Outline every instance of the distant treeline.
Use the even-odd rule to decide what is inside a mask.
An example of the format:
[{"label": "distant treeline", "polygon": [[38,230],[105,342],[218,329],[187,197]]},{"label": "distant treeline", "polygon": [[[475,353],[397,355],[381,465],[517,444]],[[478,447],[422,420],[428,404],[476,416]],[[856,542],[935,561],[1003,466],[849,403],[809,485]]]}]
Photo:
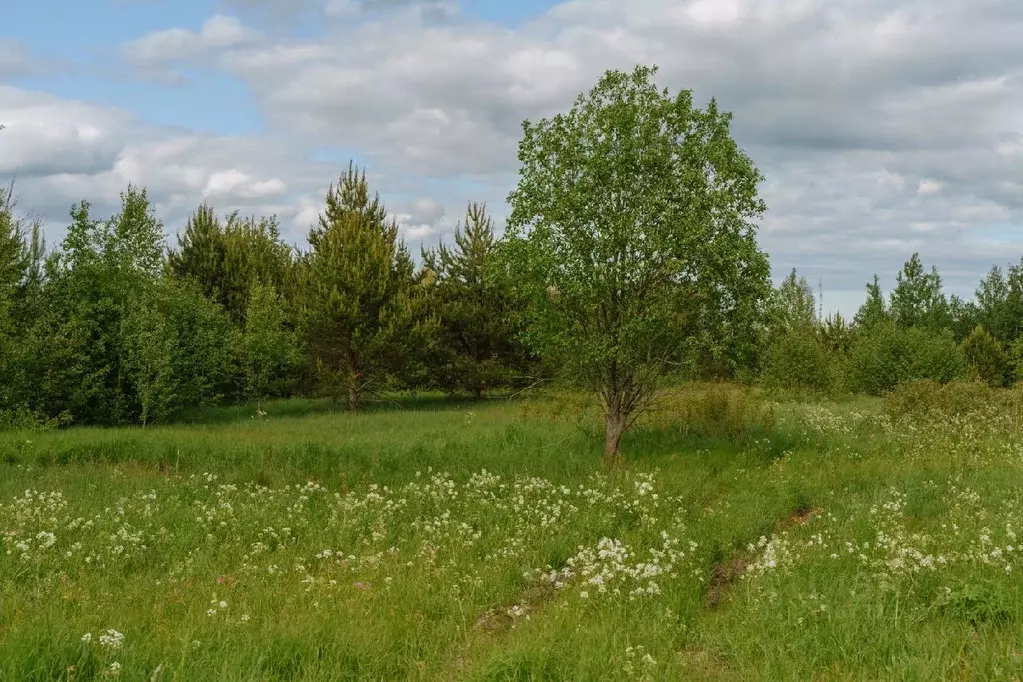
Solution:
[{"label": "distant treeline", "polygon": [[[71,221],[60,248],[46,250],[38,226],[18,217],[8,190],[0,203],[0,407],[4,423],[149,423],[167,420],[185,408],[300,394],[333,396],[352,409],[386,389],[426,389],[480,396],[490,390],[529,386],[556,373],[557,368],[528,352],[522,306],[512,294],[514,273],[502,265],[501,244],[483,205],[470,204],[452,244],[425,251],[417,268],[379,197],[370,193],[364,173],[351,167],[327,193],[324,209],[303,250],[284,244],[274,217],[219,216],[205,203],[189,217],[175,249],[166,248],[163,223],[154,215],[145,190],[130,186],[121,196],[121,210],[109,219],[96,219],[85,200],[71,209]],[[725,377],[759,381],[772,388],[878,394],[907,379],[978,377],[994,385],[1009,385],[1023,375],[1023,265],[990,270],[972,301],[945,297],[937,270],[926,271],[915,254],[900,272],[894,290],[885,299],[876,276],[855,319],[820,318],[811,286],[794,271],[764,304],[767,313],[756,338],[722,362],[720,354],[696,351],[680,372],[688,377]]]}]

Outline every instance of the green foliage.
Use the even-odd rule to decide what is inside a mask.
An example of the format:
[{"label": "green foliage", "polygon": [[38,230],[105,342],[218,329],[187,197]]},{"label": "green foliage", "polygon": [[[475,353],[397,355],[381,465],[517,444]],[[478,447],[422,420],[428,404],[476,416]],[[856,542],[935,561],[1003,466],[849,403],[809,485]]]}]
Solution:
[{"label": "green foliage", "polygon": [[949,324],[949,316],[948,303],[942,291],[942,279],[933,266],[930,273],[926,273],[918,254],[914,253],[897,276],[897,283],[890,296],[890,314],[897,324],[906,327],[922,326],[935,331],[947,328]]},{"label": "green foliage", "polygon": [[771,316],[770,323],[774,333],[787,333],[796,330],[805,330],[812,329],[818,323],[816,301],[812,290],[806,279],[798,276],[794,267],[778,288],[774,290],[770,303]]},{"label": "green foliage", "polygon": [[248,297],[243,344],[246,394],[250,397],[259,401],[271,395],[278,395],[285,391],[294,374],[294,370],[300,360],[300,351],[296,334],[286,327],[284,314],[280,297],[272,286],[256,283]]},{"label": "green foliage", "polygon": [[847,356],[851,348],[855,333],[855,328],[848,324],[841,314],[836,313],[827,317],[817,329],[818,336],[821,342],[828,351],[840,358]]},{"label": "green foliage", "polygon": [[854,325],[859,328],[870,328],[883,322],[889,321],[891,317],[880,288],[879,277],[875,274],[872,281],[866,285],[867,298],[854,316]]},{"label": "green foliage", "polygon": [[1010,266],[1006,272],[996,265],[980,283],[975,293],[975,323],[983,325],[997,340],[1006,345],[1011,344],[1023,334],[1023,260],[1018,264]]},{"label": "green foliage", "polygon": [[764,385],[769,388],[790,391],[806,391],[818,394],[827,394],[832,392],[836,386],[838,368],[834,357],[812,328],[797,329],[775,335],[769,347],[766,364],[762,378]]},{"label": "green foliage", "polygon": [[438,327],[436,341],[430,348],[431,384],[448,392],[467,392],[478,398],[488,389],[513,385],[521,380],[528,370],[528,354],[518,341],[520,312],[509,293],[510,283],[498,263],[498,243],[484,205],[473,203],[468,206],[464,225],[456,228],[453,248],[442,244],[437,249],[423,252],[424,270],[429,273],[430,310],[437,317]]},{"label": "green foliage", "polygon": [[248,294],[256,282],[272,286],[279,292],[287,291],[292,279],[293,255],[291,248],[282,243],[276,217],[241,218],[237,211],[227,216],[224,224],[219,220],[210,206],[203,204],[188,219],[184,235],[179,236],[179,249],[170,254],[168,262],[169,270],[176,279],[194,281],[206,297],[219,303],[239,328],[244,325]]},{"label": "green foliage", "polygon": [[961,344],[962,350],[971,368],[981,380],[994,387],[999,387],[1008,383],[1010,367],[1008,355],[1000,342],[988,332],[984,326],[978,325]]},{"label": "green foliage", "polygon": [[527,304],[527,342],[543,356],[554,359],[573,379],[601,396],[607,416],[605,457],[615,462],[621,435],[653,394],[662,376],[686,359],[693,346],[703,346],[723,355],[726,342],[741,345],[762,318],[762,303],[769,293],[767,258],[757,249],[754,221],[765,209],[756,192],[760,174],[729,134],[729,118],[712,100],[704,112],[694,107],[690,91],[660,92],[651,80],[657,69],[638,67],[630,74],[609,70],[588,94],[580,96],[570,111],[535,124],[525,121],[519,149],[519,186],[508,196],[512,209],[507,228],[507,261],[517,292]]},{"label": "green foliage", "polygon": [[716,381],[696,384],[680,390],[668,390],[658,397],[649,413],[641,419],[640,425],[646,428],[673,428],[702,438],[743,440],[769,433],[777,426],[778,420],[777,414],[772,404],[766,401],[753,389],[726,382]]},{"label": "green foliage", "polygon": [[943,384],[932,379],[917,379],[908,381],[894,388],[884,396],[884,412],[894,418],[923,422],[960,417],[967,417],[995,409],[1004,410],[1010,397],[1008,393],[997,391],[985,382],[970,380],[954,380]]},{"label": "green foliage", "polygon": [[886,322],[861,330],[851,347],[846,373],[847,387],[854,392],[878,395],[885,393],[901,383],[914,379],[931,379],[942,382],[966,376],[968,369],[965,358],[949,332],[935,333],[921,327],[902,327]]},{"label": "green foliage", "polygon": [[364,172],[358,173],[351,164],[348,171],[328,190],[325,209],[308,238],[312,249],[300,263],[302,281],[302,331],[319,376],[321,388],[337,396],[346,396],[349,408],[354,410],[367,393],[380,389],[389,377],[400,371],[405,360],[424,336],[420,316],[421,294],[414,286],[412,260],[400,239],[396,222],[387,219],[385,209],[378,196],[370,197]]}]

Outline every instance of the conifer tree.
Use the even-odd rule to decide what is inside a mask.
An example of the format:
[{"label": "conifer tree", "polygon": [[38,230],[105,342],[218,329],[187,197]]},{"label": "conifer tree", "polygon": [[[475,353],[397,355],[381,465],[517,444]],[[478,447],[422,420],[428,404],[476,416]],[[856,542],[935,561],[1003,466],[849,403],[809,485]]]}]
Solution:
[{"label": "conifer tree", "polygon": [[241,217],[238,211],[229,214],[222,223],[208,204],[203,204],[189,217],[184,235],[179,236],[179,250],[171,254],[169,262],[172,275],[179,280],[189,279],[197,283],[205,296],[221,304],[238,327],[243,328],[249,292],[256,283],[271,285],[280,293],[286,288],[291,275],[292,251],[281,239],[276,217]]},{"label": "conifer tree", "polygon": [[517,329],[515,312],[497,263],[498,245],[491,218],[487,215],[485,206],[474,202],[468,206],[464,225],[456,228],[453,249],[441,243],[436,250],[423,251],[424,268],[433,274],[431,308],[438,317],[438,329],[431,367],[434,384],[449,392],[466,391],[478,399],[488,389],[508,385],[523,372],[527,354],[516,340]]},{"label": "conifer tree", "polygon": [[1003,386],[1009,378],[1010,364],[1010,359],[1006,350],[998,340],[987,331],[982,325],[978,325],[962,343],[961,347],[966,359],[976,376],[982,381],[994,387]]},{"label": "conifer tree", "polygon": [[197,285],[204,296],[211,300],[218,300],[221,282],[225,249],[223,227],[213,208],[204,202],[187,220],[184,234],[178,237],[179,249],[170,253],[168,261],[170,273],[178,280],[191,280]]},{"label": "conifer tree", "polygon": [[370,197],[365,172],[358,172],[351,163],[348,170],[327,192],[325,209],[307,237],[312,249],[303,261],[302,328],[322,388],[336,397],[345,396],[349,409],[355,410],[367,394],[380,389],[386,379],[398,370],[417,340],[413,264],[406,248],[398,236],[397,222],[388,219],[378,195]]},{"label": "conifer tree", "polygon": [[875,274],[872,281],[866,285],[867,297],[865,301],[854,316],[854,324],[861,329],[869,328],[890,319],[889,312],[880,288],[879,277]]}]

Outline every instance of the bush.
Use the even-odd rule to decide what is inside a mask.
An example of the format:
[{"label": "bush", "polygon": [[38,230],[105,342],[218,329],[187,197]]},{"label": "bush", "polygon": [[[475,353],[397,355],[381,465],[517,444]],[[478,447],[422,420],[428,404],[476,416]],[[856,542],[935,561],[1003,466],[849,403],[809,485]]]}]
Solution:
[{"label": "bush", "polygon": [[791,331],[778,335],[769,348],[762,380],[765,387],[773,390],[806,391],[812,393],[823,394],[832,393],[836,384],[836,358],[820,341],[812,329]]},{"label": "bush", "polygon": [[962,342],[961,348],[966,359],[974,373],[982,381],[993,387],[997,387],[1006,385],[1009,373],[1009,359],[1006,352],[1001,343],[990,334],[982,325],[978,325],[973,330]]},{"label": "bush", "polygon": [[753,432],[771,430],[776,424],[776,415],[772,404],[762,399],[754,389],[725,382],[711,382],[665,392],[658,400],[649,414],[644,417],[643,425],[651,427],[676,427],[684,432],[712,438],[734,438]]},{"label": "bush", "polygon": [[902,328],[889,323],[881,323],[860,331],[852,345],[845,378],[849,389],[854,392],[880,396],[901,384],[916,379],[930,379],[941,384],[970,375],[964,355],[949,332],[936,333],[920,327]]},{"label": "bush", "polygon": [[1008,392],[998,391],[986,383],[980,381],[958,380],[942,384],[932,379],[918,379],[909,381],[895,388],[884,396],[884,412],[893,418],[916,417],[923,419],[938,417],[964,416],[975,413],[1004,407],[1011,401]]}]

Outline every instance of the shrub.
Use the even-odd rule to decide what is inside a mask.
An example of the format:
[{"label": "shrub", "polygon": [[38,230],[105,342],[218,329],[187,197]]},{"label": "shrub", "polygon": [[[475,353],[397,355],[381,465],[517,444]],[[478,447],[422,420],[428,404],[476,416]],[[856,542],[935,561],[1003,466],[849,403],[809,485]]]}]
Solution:
[{"label": "shrub", "polygon": [[982,381],[993,387],[1004,386],[1007,382],[1009,371],[1009,359],[1005,350],[1000,342],[996,339],[981,325],[977,325],[969,335],[962,341],[961,348],[966,359],[974,373]]},{"label": "shrub", "polygon": [[661,395],[651,411],[643,420],[644,425],[651,427],[675,427],[685,432],[707,437],[734,438],[753,432],[772,429],[777,422],[773,405],[760,397],[754,389],[725,382],[709,382],[667,392]]},{"label": "shrub", "polygon": [[836,386],[836,360],[811,329],[791,331],[778,335],[770,345],[762,378],[764,386],[770,389],[805,391],[813,393],[831,393]]},{"label": "shrub", "polygon": [[920,327],[902,328],[889,323],[881,323],[860,331],[851,348],[846,374],[847,387],[854,392],[881,395],[902,383],[915,379],[929,379],[942,383],[968,376],[968,365],[962,352],[948,332],[936,333]]},{"label": "shrub", "polygon": [[971,414],[1005,407],[1010,402],[1008,394],[996,390],[986,383],[980,381],[958,380],[942,384],[932,379],[915,379],[900,385],[884,396],[884,412],[893,418],[916,417],[927,419],[937,417],[965,416]]}]

